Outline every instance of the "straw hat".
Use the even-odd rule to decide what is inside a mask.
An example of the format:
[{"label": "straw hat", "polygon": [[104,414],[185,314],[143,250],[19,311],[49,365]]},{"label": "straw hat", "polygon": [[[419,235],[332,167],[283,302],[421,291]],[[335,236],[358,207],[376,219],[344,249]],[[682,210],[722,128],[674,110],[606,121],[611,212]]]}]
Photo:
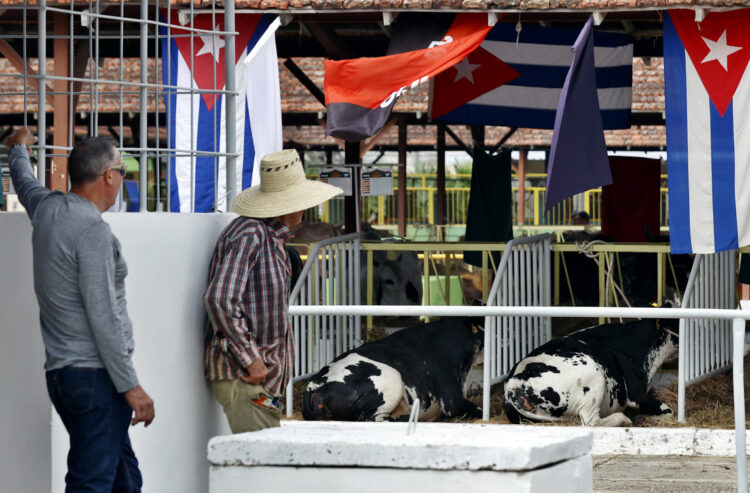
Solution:
[{"label": "straw hat", "polygon": [[262,158],[259,172],[261,183],[244,190],[233,199],[230,204],[231,209],[239,215],[257,218],[275,217],[307,209],[320,204],[344,192],[341,188],[324,183],[307,179],[299,156],[296,150],[288,149],[269,154]]}]

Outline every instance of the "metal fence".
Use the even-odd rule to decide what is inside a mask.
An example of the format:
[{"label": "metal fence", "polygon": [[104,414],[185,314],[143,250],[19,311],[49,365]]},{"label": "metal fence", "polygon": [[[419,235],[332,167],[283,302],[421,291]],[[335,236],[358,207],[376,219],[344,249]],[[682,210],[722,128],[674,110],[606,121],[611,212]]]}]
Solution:
[{"label": "metal fence", "polygon": [[[685,422],[686,387],[732,367],[732,324],[730,320],[722,319],[681,319],[679,329],[678,411],[678,421]],[[682,303],[685,308],[706,308],[727,309],[736,308],[736,250],[711,254],[696,254]]]},{"label": "metal fence", "polygon": [[[322,241],[314,245],[297,282],[290,296],[290,305],[323,306],[357,305],[360,301],[360,243],[358,234],[354,233]],[[339,355],[361,344],[361,317],[347,314],[346,310],[340,310],[334,315],[291,316],[295,343],[295,355],[293,373],[286,391],[287,404],[287,416],[293,415],[293,383],[308,378]]]},{"label": "metal fence", "polygon": [[[34,4],[5,5],[3,9],[3,31],[0,38],[0,98],[4,120],[10,124],[28,126],[41,137],[36,150],[38,180],[56,189],[67,191],[67,155],[76,141],[88,136],[108,135],[114,138],[121,153],[135,158],[139,164],[137,171],[129,165],[123,192],[124,206],[136,211],[171,210],[173,197],[168,193],[175,179],[174,160],[186,160],[190,163],[184,180],[194,183],[199,175],[213,178],[213,203],[220,208],[229,194],[234,194],[235,181],[223,177],[235,175],[236,143],[230,130],[221,138],[225,122],[232,122],[236,111],[234,1],[184,4],[179,10],[166,1],[138,2],[122,0],[111,2],[92,1],[50,5],[42,0]],[[193,67],[198,50],[207,42],[226,54],[224,64],[215,63],[208,78],[213,82],[198,87],[193,76],[184,81],[169,78],[178,62],[177,41],[189,44],[191,51],[181,62]],[[198,101],[203,98],[214,100],[223,111],[199,131],[213,143],[199,147],[175,145],[175,121],[169,117],[176,104],[187,101],[192,113],[181,121],[185,131],[197,135]],[[196,28],[197,16],[210,18],[211,29]],[[184,202],[195,203],[193,187]]]},{"label": "metal fence", "polygon": [[[551,306],[551,269],[550,265],[551,243],[551,235],[538,235],[531,237],[511,240],[507,244],[499,263],[497,273],[487,300],[487,306]],[[492,385],[499,382],[506,376],[513,366],[531,351],[551,339],[551,318],[543,316],[524,315],[508,317],[485,317],[485,332],[483,374],[483,419],[488,420],[490,416],[490,391]]]},{"label": "metal fence", "polygon": [[[748,492],[744,393],[744,375],[743,362],[745,327],[746,320],[750,319],[750,312],[743,310],[696,309],[670,308],[557,307],[531,306],[442,307],[398,306],[360,306],[347,307],[349,314],[364,316],[431,316],[474,317],[478,316],[491,317],[524,317],[528,316],[551,317],[616,318],[666,318],[670,319],[689,318],[721,319],[732,320],[733,376],[737,491],[743,493]],[[326,315],[335,313],[335,307],[290,307],[290,312],[296,315]]]}]

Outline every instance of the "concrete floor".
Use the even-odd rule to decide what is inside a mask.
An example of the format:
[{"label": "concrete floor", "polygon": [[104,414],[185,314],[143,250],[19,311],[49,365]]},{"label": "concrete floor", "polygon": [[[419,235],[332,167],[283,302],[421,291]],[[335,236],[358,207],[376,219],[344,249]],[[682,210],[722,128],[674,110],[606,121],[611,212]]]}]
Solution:
[{"label": "concrete floor", "polygon": [[644,493],[648,492],[663,493],[715,493],[736,491],[736,470],[734,457],[670,456],[624,455],[595,455],[593,459],[594,493]]}]

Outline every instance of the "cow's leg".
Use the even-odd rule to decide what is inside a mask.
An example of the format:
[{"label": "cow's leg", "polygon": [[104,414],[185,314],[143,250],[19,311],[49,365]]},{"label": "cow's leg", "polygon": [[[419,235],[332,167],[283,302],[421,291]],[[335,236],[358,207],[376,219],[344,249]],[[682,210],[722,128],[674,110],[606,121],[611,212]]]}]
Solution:
[{"label": "cow's leg", "polygon": [[600,418],[598,425],[601,426],[632,426],[632,421],[624,414],[620,412],[617,412],[603,418]]},{"label": "cow's leg", "polygon": [[392,420],[398,412],[399,408],[403,408],[402,403],[404,399],[404,383],[399,372],[392,367],[382,364],[380,367],[382,373],[376,377],[371,377],[376,390],[381,394],[382,403],[375,410],[366,420],[381,421]]},{"label": "cow's leg", "polygon": [[581,422],[584,426],[632,426],[632,421],[620,411],[603,417],[601,415],[600,403],[605,399],[609,399],[608,395],[605,396],[605,387],[602,381],[602,385],[594,386],[588,396],[589,402],[579,411],[579,415]]}]

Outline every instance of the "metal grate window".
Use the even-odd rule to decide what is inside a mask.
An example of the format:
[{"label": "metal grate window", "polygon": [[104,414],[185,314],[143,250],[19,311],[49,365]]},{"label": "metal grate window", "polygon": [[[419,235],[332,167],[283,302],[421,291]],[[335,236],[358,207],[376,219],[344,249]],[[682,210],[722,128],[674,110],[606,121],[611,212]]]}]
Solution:
[{"label": "metal grate window", "polygon": [[[208,86],[198,87],[193,79],[172,83],[169,74],[176,57],[172,51],[177,41],[189,43],[192,67],[196,51],[208,42],[213,45],[208,49],[223,49],[228,55],[234,51],[234,2],[224,2],[220,11],[214,3],[201,2],[199,10],[192,2],[177,8],[163,0],[151,3],[130,1],[108,2],[92,1],[50,5],[41,0],[36,4],[4,5],[0,39],[0,137],[4,140],[15,126],[27,126],[41,137],[36,149],[39,181],[54,189],[67,191],[67,155],[76,142],[87,136],[110,135],[115,139],[128,167],[121,210],[172,210],[172,164],[176,159],[189,160],[190,182],[195,182],[196,161],[201,160],[202,172],[214,174],[214,204],[227,203],[226,199],[235,193],[235,185],[219,175],[219,169],[226,169],[226,176],[233,176],[236,157],[236,144],[232,136],[221,139],[221,129],[235,113],[234,55],[225,57],[230,68],[215,65]],[[221,99],[222,111],[216,112],[210,126],[197,128],[197,116],[182,124],[192,134],[213,135],[212,146],[172,146],[175,124],[170,119],[170,106],[179,97]],[[218,26],[221,18],[225,31],[197,28],[195,20],[197,15],[210,16],[211,26]]]}]

